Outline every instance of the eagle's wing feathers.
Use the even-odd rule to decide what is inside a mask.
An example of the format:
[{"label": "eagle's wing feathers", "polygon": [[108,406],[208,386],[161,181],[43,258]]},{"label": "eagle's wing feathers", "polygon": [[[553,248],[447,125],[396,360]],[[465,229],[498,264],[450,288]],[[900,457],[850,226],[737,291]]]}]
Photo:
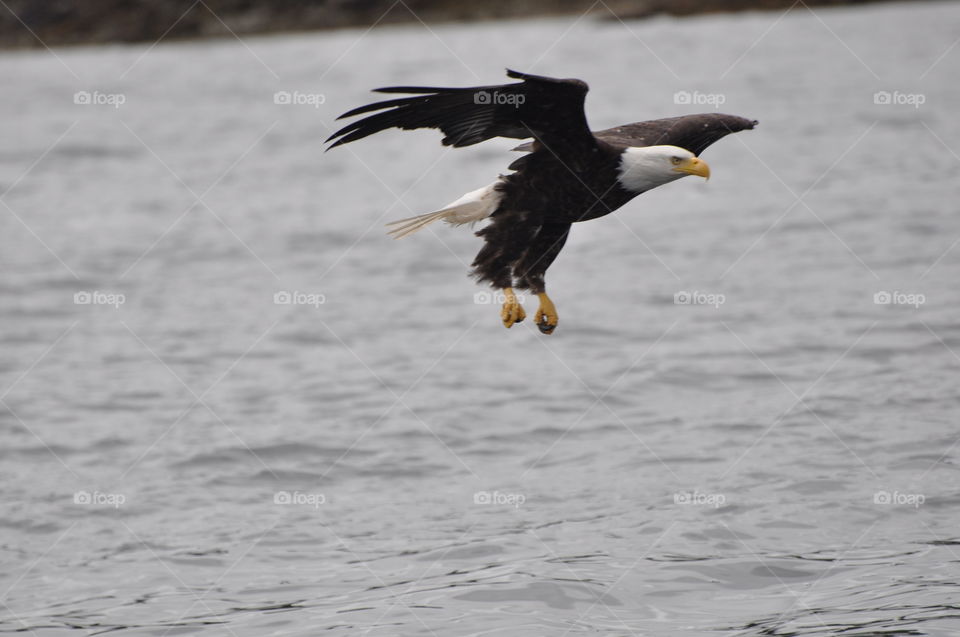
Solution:
[{"label": "eagle's wing feathers", "polygon": [[729,134],[748,129],[752,129],[757,125],[756,121],[736,116],[717,113],[705,113],[638,122],[595,132],[596,137],[610,143],[637,147],[657,145],[672,145],[687,149],[696,155],[700,155],[704,149]]},{"label": "eagle's wing feathers", "polygon": [[412,87],[391,87],[376,89],[383,93],[408,93],[416,96],[381,101],[348,111],[341,118],[379,111],[345,126],[330,136],[331,148],[393,127],[402,129],[437,128],[444,132],[443,144],[458,147],[471,145],[496,137],[522,139],[532,137],[558,154],[595,144],[595,140],[589,130],[583,108],[588,87],[583,81],[572,79],[557,79],[508,71],[509,76],[524,81],[512,84],[466,88]]}]

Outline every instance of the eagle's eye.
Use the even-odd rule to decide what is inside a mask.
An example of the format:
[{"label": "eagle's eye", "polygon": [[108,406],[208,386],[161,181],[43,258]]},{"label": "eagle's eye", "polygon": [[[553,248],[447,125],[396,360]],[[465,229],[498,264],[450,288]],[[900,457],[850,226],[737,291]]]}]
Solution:
[{"label": "eagle's eye", "polygon": [[675,157],[671,157],[671,163],[674,165],[679,165],[681,162],[681,158],[674,156]]}]

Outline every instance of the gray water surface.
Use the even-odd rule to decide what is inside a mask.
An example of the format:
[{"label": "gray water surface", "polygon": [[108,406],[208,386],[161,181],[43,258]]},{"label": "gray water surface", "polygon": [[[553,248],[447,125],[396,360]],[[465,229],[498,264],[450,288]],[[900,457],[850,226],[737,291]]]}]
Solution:
[{"label": "gray water surface", "polygon": [[[472,25],[429,25],[215,41],[10,52],[0,55],[0,268],[0,632],[39,635],[485,635],[960,635],[958,437],[960,350],[960,118],[960,5],[918,3],[627,22],[567,18]],[[547,280],[562,320],[554,336],[541,336],[529,321],[507,331],[466,274],[480,241],[464,228],[437,227],[398,242],[384,235],[384,222],[429,211],[493,180],[515,156],[507,139],[451,152],[433,131],[391,132],[323,154],[336,115],[371,99],[370,88],[393,84],[471,85],[499,82],[505,67],[588,80],[588,115],[593,127],[719,108],[762,123],[705,151],[714,173],[709,183],[687,178],[641,197],[612,216],[578,226]],[[79,90],[104,103],[74,104]],[[704,304],[675,304],[684,291]],[[681,90],[702,104],[675,103]],[[281,90],[300,104],[274,103]]]}]

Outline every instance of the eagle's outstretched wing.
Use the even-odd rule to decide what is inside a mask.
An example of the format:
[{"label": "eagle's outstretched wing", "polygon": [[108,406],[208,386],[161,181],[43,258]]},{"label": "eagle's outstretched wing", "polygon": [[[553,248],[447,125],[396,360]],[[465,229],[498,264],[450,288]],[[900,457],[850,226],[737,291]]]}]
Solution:
[{"label": "eagle's outstretched wing", "polygon": [[578,79],[558,79],[521,73],[508,69],[508,77],[524,80],[513,84],[466,88],[390,87],[375,90],[382,93],[410,93],[418,96],[387,100],[360,107],[342,114],[341,119],[375,111],[380,111],[343,127],[326,140],[334,142],[329,149],[393,127],[404,129],[438,128],[445,134],[442,144],[457,147],[472,145],[495,137],[522,139],[532,137],[558,155],[594,146],[596,142],[588,127],[584,111],[584,100],[589,86]]},{"label": "eagle's outstretched wing", "polygon": [[[717,113],[703,113],[632,123],[592,133],[595,137],[606,142],[621,146],[642,147],[656,145],[672,145],[687,149],[699,156],[704,149],[729,134],[753,128],[757,125],[757,121],[736,116]],[[532,142],[527,142],[514,148],[515,151],[532,152],[538,147]],[[517,160],[516,165],[520,165],[521,160]]]},{"label": "eagle's outstretched wing", "polygon": [[689,150],[696,155],[700,155],[704,149],[729,134],[748,129],[753,129],[758,122],[741,117],[716,113],[702,113],[633,123],[595,132],[595,136],[607,142],[632,146],[673,145]]}]

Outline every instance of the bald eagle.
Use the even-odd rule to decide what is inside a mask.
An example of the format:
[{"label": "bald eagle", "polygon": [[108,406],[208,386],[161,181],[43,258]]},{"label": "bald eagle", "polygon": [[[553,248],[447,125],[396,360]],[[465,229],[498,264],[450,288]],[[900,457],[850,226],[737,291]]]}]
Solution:
[{"label": "bald eagle", "polygon": [[487,219],[491,221],[475,234],[486,242],[473,261],[472,275],[504,293],[501,321],[508,328],[527,317],[514,289],[529,290],[540,298],[535,320],[542,334],[552,334],[558,323],[557,309],[545,291],[545,273],[561,251],[573,223],[608,215],[641,193],[688,175],[709,178],[709,166],[697,156],[707,147],[728,134],[755,127],[757,121],[718,113],[698,114],[633,123],[595,132],[590,131],[583,108],[588,85],[579,79],[558,79],[507,70],[507,75],[522,82],[479,87],[449,88],[402,86],[374,89],[379,93],[415,95],[376,102],[345,112],[339,119],[373,113],[338,130],[326,140],[333,148],[390,128],[438,128],[444,133],[443,144],[459,148],[497,137],[532,140],[513,149],[527,153],[509,165],[511,172],[489,185],[469,193],[440,210],[387,224],[394,238],[405,237],[440,219],[457,226]]}]

